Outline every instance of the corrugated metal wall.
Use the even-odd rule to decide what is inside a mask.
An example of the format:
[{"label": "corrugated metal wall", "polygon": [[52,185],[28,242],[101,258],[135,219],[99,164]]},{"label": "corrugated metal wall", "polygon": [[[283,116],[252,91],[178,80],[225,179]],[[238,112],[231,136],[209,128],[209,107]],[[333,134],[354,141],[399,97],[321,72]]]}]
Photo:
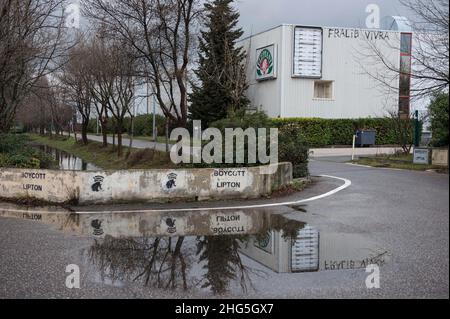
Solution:
[{"label": "corrugated metal wall", "polygon": [[[357,30],[358,37],[350,36],[356,29],[338,29],[344,32],[340,37],[336,35],[333,28],[323,28],[323,76],[321,80],[333,81],[333,99],[314,99],[314,79],[292,78],[293,60],[294,25],[284,25],[252,37],[243,41],[244,47],[249,50],[248,77],[250,84],[248,95],[255,107],[260,107],[272,117],[300,117],[345,118],[374,117],[386,115],[387,110],[396,109],[398,105],[398,91],[388,89],[373,78],[382,76],[394,86],[398,86],[398,75],[394,72],[390,72],[377,58],[371,44],[384,56],[393,67],[399,67],[399,49],[400,45],[399,32],[389,32],[386,39],[374,38],[378,30]],[[277,45],[278,54],[277,61],[277,78],[272,80],[256,82],[256,49],[273,43]],[[373,40],[367,40],[368,35]]]},{"label": "corrugated metal wall", "polygon": [[[266,32],[258,34],[246,40],[241,43],[247,51],[247,61],[248,65],[247,70],[247,79],[249,82],[249,88],[247,94],[252,102],[252,106],[264,111],[271,117],[277,117],[280,115],[281,99],[281,88],[282,78],[281,73],[282,59],[280,58],[281,48],[280,48],[282,32],[281,28],[275,28]],[[273,80],[257,81],[256,78],[256,60],[257,62],[256,50],[271,44],[275,44],[275,48],[277,57],[275,61],[275,65],[277,78]]]}]

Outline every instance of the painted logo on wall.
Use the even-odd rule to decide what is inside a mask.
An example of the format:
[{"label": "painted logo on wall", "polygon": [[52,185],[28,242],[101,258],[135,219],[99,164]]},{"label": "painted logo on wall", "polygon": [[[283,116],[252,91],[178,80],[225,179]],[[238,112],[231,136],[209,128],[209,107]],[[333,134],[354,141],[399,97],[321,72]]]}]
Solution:
[{"label": "painted logo on wall", "polygon": [[255,247],[256,247],[270,254],[273,254],[274,252],[274,245],[273,238],[274,234],[272,231],[268,231],[265,235],[260,238],[256,238],[258,239],[254,242]]},{"label": "painted logo on wall", "polygon": [[256,67],[257,77],[256,75],[257,80],[261,80],[273,78],[275,77],[275,59],[274,55],[275,53],[274,44],[257,50],[257,56]]},{"label": "painted logo on wall", "polygon": [[95,176],[94,178],[94,182],[91,187],[92,191],[95,192],[99,192],[103,190],[102,188],[103,180],[104,182],[104,177],[102,176]]},{"label": "painted logo on wall", "polygon": [[170,173],[167,177],[167,180],[166,185],[165,185],[168,190],[175,189],[177,187],[176,182],[176,178],[177,180],[178,175],[174,173]]},{"label": "painted logo on wall", "polygon": [[96,236],[101,236],[105,233],[104,232],[102,228],[102,221],[96,219],[91,222],[91,225],[94,230],[93,229],[93,234]]},{"label": "painted logo on wall", "polygon": [[171,234],[172,234],[176,233],[177,229],[176,228],[176,219],[172,218],[167,218],[165,221],[165,222],[167,226],[167,232]]}]

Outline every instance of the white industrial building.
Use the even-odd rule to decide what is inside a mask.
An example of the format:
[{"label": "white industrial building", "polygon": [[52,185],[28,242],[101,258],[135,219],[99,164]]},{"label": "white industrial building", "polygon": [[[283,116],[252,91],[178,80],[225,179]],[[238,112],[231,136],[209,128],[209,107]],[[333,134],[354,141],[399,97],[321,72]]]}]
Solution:
[{"label": "white industrial building", "polygon": [[[411,42],[412,36],[411,32],[368,29],[318,27],[295,25],[282,25],[244,39],[239,43],[247,52],[247,76],[249,83],[248,95],[254,107],[264,111],[271,117],[338,118],[357,118],[386,116],[388,110],[399,110],[406,114],[410,111],[410,93]],[[397,72],[389,71],[383,63],[375,56],[375,52],[381,53],[392,66],[398,69],[402,65],[403,74],[399,76]],[[394,88],[389,90],[374,78],[381,76]]]}]

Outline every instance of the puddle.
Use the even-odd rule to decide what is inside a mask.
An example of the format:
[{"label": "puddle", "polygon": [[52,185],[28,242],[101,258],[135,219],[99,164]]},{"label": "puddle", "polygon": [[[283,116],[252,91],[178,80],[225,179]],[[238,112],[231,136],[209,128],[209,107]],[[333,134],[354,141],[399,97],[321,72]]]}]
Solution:
[{"label": "puddle", "polygon": [[85,265],[92,274],[92,281],[120,287],[130,283],[164,290],[197,291],[205,293],[223,294],[232,291],[236,294],[247,293],[249,289],[256,289],[254,284],[263,285],[280,284],[279,279],[283,274],[286,286],[292,283],[306,273],[317,272],[318,276],[327,272],[364,269],[370,264],[384,265],[388,259],[388,252],[362,234],[321,231],[314,225],[295,220],[289,216],[300,218],[305,214],[292,210],[285,214],[286,208],[276,210],[264,209],[225,211],[126,213],[113,213],[105,214],[85,213],[79,214],[41,213],[24,214],[18,217],[33,221],[56,225],[63,231],[72,232],[95,238],[93,245],[83,253]]},{"label": "puddle", "polygon": [[98,171],[99,169],[98,167],[90,163],[86,162],[82,159],[66,152],[44,145],[33,145],[33,147],[37,148],[42,151],[52,156],[56,160],[56,165],[55,169],[65,170],[88,171]]}]

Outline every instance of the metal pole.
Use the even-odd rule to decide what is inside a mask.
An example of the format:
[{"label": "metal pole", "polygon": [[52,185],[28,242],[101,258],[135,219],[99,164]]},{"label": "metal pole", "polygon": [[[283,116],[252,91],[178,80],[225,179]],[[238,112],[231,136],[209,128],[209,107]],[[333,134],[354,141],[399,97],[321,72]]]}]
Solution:
[{"label": "metal pole", "polygon": [[420,130],[419,113],[417,109],[414,114],[415,121],[414,145],[415,147],[419,147],[420,143]]},{"label": "metal pole", "polygon": [[156,120],[156,98],[155,93],[152,94],[153,98],[153,141],[156,142],[157,138]]},{"label": "metal pole", "polygon": [[150,101],[149,97],[150,99],[149,92],[149,85],[150,85],[148,80],[147,81],[146,90],[147,92],[146,97],[147,97],[146,102],[147,112],[147,116],[149,113],[149,105]]},{"label": "metal pole", "polygon": [[134,136],[134,119],[136,116],[136,104],[134,99],[132,102],[133,109],[133,113],[131,121],[131,134],[133,138]]},{"label": "metal pole", "polygon": [[353,135],[352,154],[352,161],[354,161],[355,155],[355,151],[356,139],[356,135]]}]

